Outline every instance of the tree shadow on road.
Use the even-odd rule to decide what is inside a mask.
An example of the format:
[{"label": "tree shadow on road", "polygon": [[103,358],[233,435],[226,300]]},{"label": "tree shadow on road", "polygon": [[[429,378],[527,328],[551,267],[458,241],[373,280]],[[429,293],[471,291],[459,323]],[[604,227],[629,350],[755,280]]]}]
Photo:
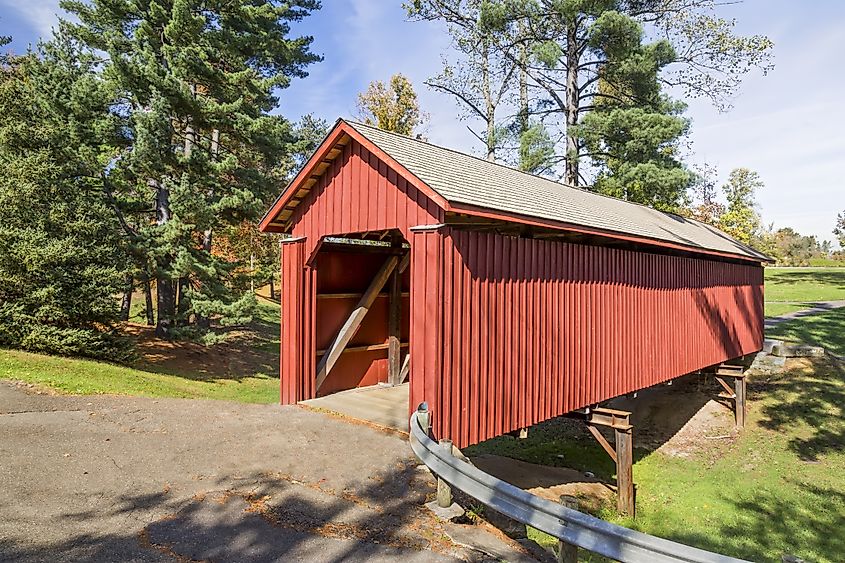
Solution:
[{"label": "tree shadow on road", "polygon": [[306,484],[283,475],[259,474],[221,477],[214,482],[212,491],[181,499],[169,493],[126,495],[117,499],[109,513],[97,511],[68,514],[53,525],[84,529],[88,520],[116,519],[127,522],[126,533],[79,532],[56,544],[45,544],[0,539],[0,552],[7,561],[41,561],[49,551],[53,560],[109,561],[122,560],[154,561],[158,560],[273,561],[353,561],[363,560],[448,561],[453,547],[444,537],[440,525],[422,506],[433,486],[410,461],[365,479],[347,490],[337,491],[322,488],[320,483]]}]

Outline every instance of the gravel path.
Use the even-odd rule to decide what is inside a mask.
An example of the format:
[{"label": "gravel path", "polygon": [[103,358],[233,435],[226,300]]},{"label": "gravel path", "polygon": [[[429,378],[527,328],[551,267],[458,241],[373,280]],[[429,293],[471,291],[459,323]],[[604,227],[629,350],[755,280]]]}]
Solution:
[{"label": "gravel path", "polygon": [[210,401],[99,396],[58,396],[38,394],[23,386],[0,381],[0,557],[2,561],[161,561],[188,560],[239,561],[401,561],[405,563],[467,559],[469,551],[446,540],[442,525],[421,506],[433,489],[431,474],[416,465],[405,438],[301,408]]},{"label": "gravel path", "polygon": [[810,308],[785,314],[781,316],[766,318],[764,328],[769,329],[779,324],[793,319],[825,312],[835,309],[845,307],[845,300],[835,301],[817,302]]}]

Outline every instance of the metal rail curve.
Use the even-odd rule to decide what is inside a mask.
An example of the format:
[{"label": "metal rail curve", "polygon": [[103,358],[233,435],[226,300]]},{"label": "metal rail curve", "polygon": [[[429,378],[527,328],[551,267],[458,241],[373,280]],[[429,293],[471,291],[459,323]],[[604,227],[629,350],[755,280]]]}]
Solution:
[{"label": "metal rail curve", "polygon": [[451,485],[506,516],[581,548],[624,563],[679,562],[712,563],[736,563],[744,561],[632,530],[577,511],[538,497],[481,471],[472,465],[451,455],[428,435],[421,425],[420,415],[429,416],[424,402],[410,417],[410,443],[415,454],[431,471]]}]

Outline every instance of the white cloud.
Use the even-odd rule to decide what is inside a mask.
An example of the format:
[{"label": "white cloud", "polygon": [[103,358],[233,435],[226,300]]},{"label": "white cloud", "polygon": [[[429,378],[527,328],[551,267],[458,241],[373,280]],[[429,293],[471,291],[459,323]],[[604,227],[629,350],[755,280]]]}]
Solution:
[{"label": "white cloud", "polygon": [[[0,0],[0,5],[5,9],[13,10],[19,17],[30,25],[33,31],[37,33],[41,38],[46,38],[50,36],[53,28],[59,20],[57,15],[60,11],[58,0]],[[15,30],[12,30],[13,36]]]},{"label": "white cloud", "polygon": [[750,77],[736,100],[734,110],[721,115],[703,102],[691,102],[688,114],[693,118],[692,135],[696,161],[717,165],[723,177],[734,167],[748,167],[759,172],[766,185],[759,195],[764,222],[774,222],[776,227],[790,226],[805,234],[814,234],[822,240],[831,240],[836,213],[845,209],[845,182],[842,178],[842,159],[845,154],[845,113],[840,100],[845,84],[845,75],[831,70],[839,67],[839,47],[845,32],[845,24],[835,18],[801,28],[799,19],[791,19],[790,9],[786,7],[779,11],[779,20],[772,35],[776,45],[776,69],[765,77]]}]

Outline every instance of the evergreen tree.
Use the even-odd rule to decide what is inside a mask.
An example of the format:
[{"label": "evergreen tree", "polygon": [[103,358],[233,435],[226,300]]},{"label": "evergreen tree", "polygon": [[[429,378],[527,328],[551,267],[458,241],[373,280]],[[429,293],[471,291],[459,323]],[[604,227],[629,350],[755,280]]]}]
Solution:
[{"label": "evergreen tree", "polygon": [[115,296],[122,288],[126,253],[113,212],[105,205],[99,177],[117,130],[108,110],[111,94],[105,84],[91,73],[97,62],[92,57],[81,55],[75,45],[66,39],[42,46],[41,50],[22,57],[7,56],[0,71],[0,345],[36,351],[114,359],[125,359],[129,350],[126,342],[118,339],[112,329],[119,312]]},{"label": "evergreen tree", "polygon": [[320,59],[310,52],[311,37],[289,37],[290,22],[298,21],[320,7],[317,0],[231,2],[220,0],[97,0],[61,2],[79,22],[65,24],[70,33],[93,53],[104,53],[101,74],[116,91],[111,112],[120,119],[126,139],[105,169],[106,189],[126,231],[136,242],[155,281],[157,297],[157,335],[171,337],[178,327],[191,323],[204,330],[213,315],[224,325],[247,321],[255,299],[250,293],[234,290],[233,277],[237,266],[212,253],[214,231],[255,218],[282,178],[278,165],[286,158],[295,139],[292,125],[283,117],[269,113],[278,106],[275,91],[288,85],[292,77],[306,77],[305,67]]},{"label": "evergreen tree", "polygon": [[[481,17],[469,17],[471,0],[407,0],[406,9],[415,19],[443,21],[450,25],[464,27],[464,34],[471,35],[479,20],[485,24],[485,36],[493,39],[493,48],[518,67],[520,91],[517,129],[521,135],[528,130],[528,111],[537,117],[557,147],[556,156],[549,164],[562,163],[564,182],[576,186],[589,183],[589,179],[580,166],[583,159],[591,156],[581,125],[585,117],[624,90],[637,65],[655,74],[642,59],[649,54],[643,47],[643,28],[663,40],[653,44],[663,51],[651,53],[660,64],[656,71],[656,83],[681,88],[687,95],[708,97],[719,109],[724,109],[746,73],[755,68],[769,70],[772,42],[764,36],[743,37],[734,34],[735,22],[718,17],[715,13],[720,4],[717,0],[670,0],[648,1],[611,0],[486,0],[480,4]],[[650,162],[640,171],[624,170],[631,178],[657,186],[653,179],[660,175],[679,185],[690,179],[670,162],[655,162],[654,150],[640,151],[628,145],[627,158],[643,153]],[[647,120],[635,115],[643,127],[654,123],[667,136],[680,124],[677,104],[669,104],[660,109],[648,100],[645,105],[632,104],[654,114]],[[665,201],[665,195],[645,196],[643,201]],[[661,152],[672,143],[671,138],[660,144]],[[616,124],[624,117],[617,111]],[[669,60],[660,57],[668,53],[672,55]],[[630,130],[629,137],[639,136]]]},{"label": "evergreen tree", "polygon": [[596,191],[666,211],[677,211],[693,177],[680,161],[679,148],[681,138],[686,135],[689,124],[681,115],[685,108],[684,104],[672,101],[660,92],[659,72],[676,57],[674,51],[666,40],[643,45],[643,28],[634,20],[621,14],[606,12],[599,19],[608,31],[595,34],[591,43],[605,53],[605,61],[601,66],[594,106],[576,129],[583,148],[597,169],[594,185]]}]

